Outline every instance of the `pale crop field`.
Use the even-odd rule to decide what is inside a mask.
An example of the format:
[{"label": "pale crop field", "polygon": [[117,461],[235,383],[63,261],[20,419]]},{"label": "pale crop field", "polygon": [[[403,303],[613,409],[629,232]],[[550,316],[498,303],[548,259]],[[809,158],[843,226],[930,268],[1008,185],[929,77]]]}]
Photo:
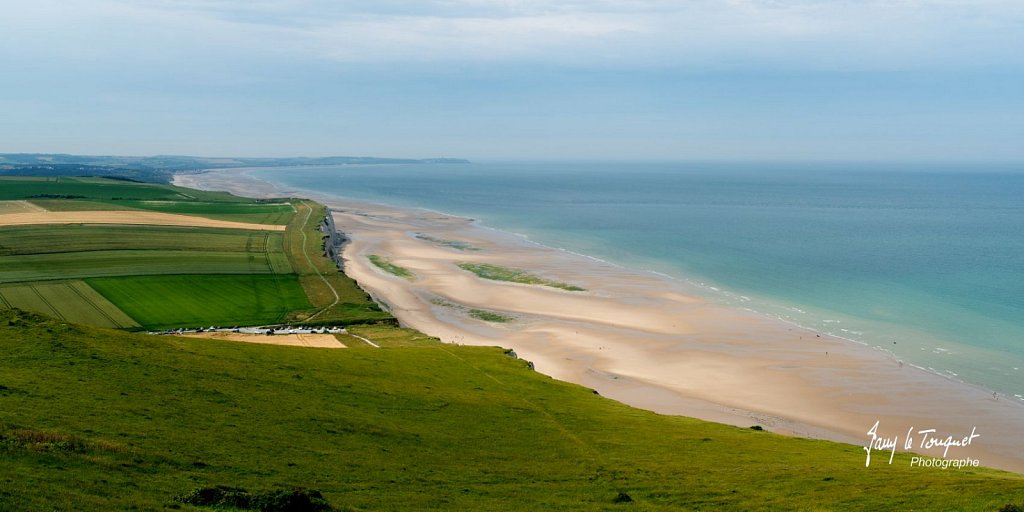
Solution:
[{"label": "pale crop field", "polygon": [[87,324],[113,328],[138,328],[139,324],[117,307],[82,281],[63,281],[0,286],[0,306],[13,307],[48,315],[70,322]]}]

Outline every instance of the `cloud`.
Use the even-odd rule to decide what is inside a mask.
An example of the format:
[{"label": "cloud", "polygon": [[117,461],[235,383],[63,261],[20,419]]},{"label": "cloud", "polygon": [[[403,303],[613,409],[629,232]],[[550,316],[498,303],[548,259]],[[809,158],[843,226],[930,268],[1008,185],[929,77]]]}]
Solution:
[{"label": "cloud", "polygon": [[[1018,49],[1024,46],[1024,2],[996,0],[694,0],[434,0],[430,1],[222,0],[38,0],[26,6],[0,6],[0,24],[9,47],[74,56],[78,53],[125,55],[159,52],[169,57],[201,60],[244,53],[253,58],[293,58],[356,63],[468,63],[514,61],[590,67],[747,67],[889,69],[913,67],[952,67],[1019,66],[1024,59]],[[64,47],[43,37],[68,43]]]}]

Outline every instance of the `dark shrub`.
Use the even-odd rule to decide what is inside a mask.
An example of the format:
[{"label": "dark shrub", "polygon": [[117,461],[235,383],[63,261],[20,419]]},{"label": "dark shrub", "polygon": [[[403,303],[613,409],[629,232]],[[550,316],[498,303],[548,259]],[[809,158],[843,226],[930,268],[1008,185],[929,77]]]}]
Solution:
[{"label": "dark shrub", "polygon": [[223,486],[218,486],[213,488],[197,488],[186,494],[176,497],[175,501],[182,503],[198,506],[217,507],[231,507],[245,509],[251,508],[251,497],[245,489]]},{"label": "dark shrub", "polygon": [[252,508],[264,512],[325,512],[333,510],[329,504],[317,490],[294,489],[273,491],[259,494],[253,497]]},{"label": "dark shrub", "polygon": [[197,488],[186,494],[174,498],[175,502],[198,506],[217,508],[223,508],[227,507],[246,510],[254,510],[262,512],[328,512],[334,510],[318,491],[302,489],[280,490],[251,494],[244,489],[225,486],[219,486],[210,488]]}]

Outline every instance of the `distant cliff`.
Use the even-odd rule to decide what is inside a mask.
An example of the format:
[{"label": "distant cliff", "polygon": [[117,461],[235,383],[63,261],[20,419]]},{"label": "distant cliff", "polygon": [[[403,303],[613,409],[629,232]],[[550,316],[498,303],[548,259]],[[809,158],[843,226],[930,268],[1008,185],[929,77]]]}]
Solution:
[{"label": "distant cliff", "polygon": [[43,176],[66,175],[86,175],[111,177],[141,181],[167,183],[175,173],[219,168],[268,167],[337,165],[420,164],[461,164],[470,162],[464,159],[448,158],[410,159],[342,156],[322,157],[249,158],[215,158],[169,155],[137,157],[133,156],[92,156],[57,154],[0,153],[0,175]]}]

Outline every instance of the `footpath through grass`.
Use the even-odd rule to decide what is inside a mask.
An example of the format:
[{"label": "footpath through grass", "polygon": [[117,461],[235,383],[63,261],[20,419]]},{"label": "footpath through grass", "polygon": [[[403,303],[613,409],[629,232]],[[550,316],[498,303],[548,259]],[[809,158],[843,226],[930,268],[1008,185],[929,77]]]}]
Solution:
[{"label": "footpath through grass", "polygon": [[895,462],[864,467],[864,451],[858,447],[781,436],[637,410],[592,394],[591,390],[546,378],[499,349],[428,344],[419,347],[339,350],[305,349],[143,335],[73,326],[10,310],[0,313],[0,458],[0,510],[97,510],[159,509],[208,510],[175,503],[172,498],[202,487],[233,486],[255,493],[300,487],[319,491],[338,510],[996,510],[1009,503],[1024,503],[1024,477],[982,469],[940,470],[910,468],[908,456],[897,454]]},{"label": "footpath through grass", "polygon": [[327,207],[312,201],[295,201],[296,214],[292,219],[285,234],[285,251],[310,302],[316,310],[309,314],[312,318],[301,319],[304,323],[317,324],[358,324],[380,322],[395,323],[394,318],[378,306],[366,292],[340,270],[324,253],[324,234],[320,231],[319,226],[327,214]]}]

